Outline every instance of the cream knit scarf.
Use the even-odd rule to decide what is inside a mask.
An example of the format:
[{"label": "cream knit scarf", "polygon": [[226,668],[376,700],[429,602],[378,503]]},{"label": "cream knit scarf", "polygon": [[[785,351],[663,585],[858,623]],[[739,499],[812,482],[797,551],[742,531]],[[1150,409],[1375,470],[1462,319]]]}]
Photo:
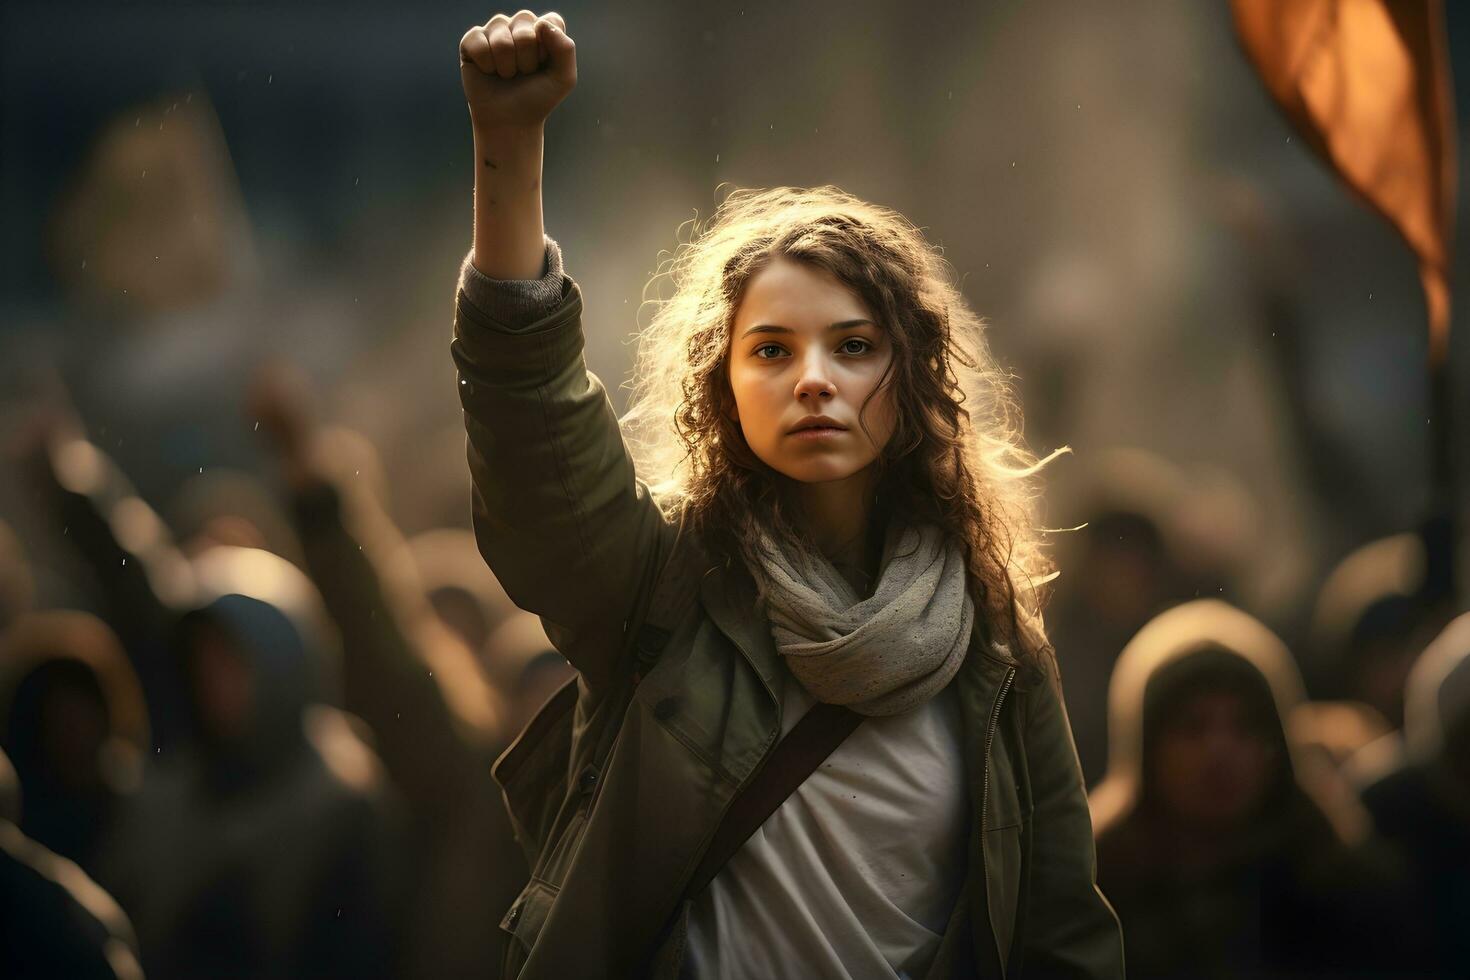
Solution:
[{"label": "cream knit scarf", "polygon": [[975,611],[966,585],[967,571],[961,544],[935,525],[899,526],[894,521],[886,532],[879,580],[872,596],[863,600],[825,557],[816,552],[793,555],[766,538],[762,542],[765,558],[755,572],[778,652],[807,691],[819,701],[846,705],[865,716],[893,715],[918,706],[940,691],[958,671],[968,650]]}]

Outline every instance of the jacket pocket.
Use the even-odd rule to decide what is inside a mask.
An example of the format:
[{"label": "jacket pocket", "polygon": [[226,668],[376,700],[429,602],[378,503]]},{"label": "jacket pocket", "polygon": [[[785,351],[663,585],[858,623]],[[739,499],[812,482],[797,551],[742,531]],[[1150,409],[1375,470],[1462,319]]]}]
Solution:
[{"label": "jacket pocket", "polygon": [[507,953],[505,976],[514,976],[525,962],[541,931],[559,890],[558,888],[533,876],[506,913],[500,923],[500,928],[509,933],[515,939]]},{"label": "jacket pocket", "polygon": [[1007,966],[1008,955],[1012,945],[1018,907],[1021,871],[1021,827],[1018,822],[1007,826],[997,827],[984,833],[984,857],[987,902],[990,922],[1003,969]]},{"label": "jacket pocket", "polygon": [[579,687],[577,678],[571,678],[547,701],[511,746],[501,755],[492,768],[492,776],[502,788],[517,839],[526,854],[528,863],[533,869],[553,829],[558,809],[567,792],[567,761],[571,754]]}]

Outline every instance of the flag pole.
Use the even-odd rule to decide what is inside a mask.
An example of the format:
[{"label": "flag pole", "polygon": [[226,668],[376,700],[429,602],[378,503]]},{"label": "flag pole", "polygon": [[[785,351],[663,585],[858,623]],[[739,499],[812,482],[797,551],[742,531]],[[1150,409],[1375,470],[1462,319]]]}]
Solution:
[{"label": "flag pole", "polygon": [[1417,255],[1428,315],[1427,399],[1428,403],[1430,510],[1420,528],[1427,558],[1424,598],[1436,603],[1460,599],[1456,555],[1460,522],[1453,391],[1449,355],[1451,249],[1454,221],[1456,139],[1443,0],[1321,0],[1229,0],[1239,42],[1276,103],[1348,190],[1386,218]]}]

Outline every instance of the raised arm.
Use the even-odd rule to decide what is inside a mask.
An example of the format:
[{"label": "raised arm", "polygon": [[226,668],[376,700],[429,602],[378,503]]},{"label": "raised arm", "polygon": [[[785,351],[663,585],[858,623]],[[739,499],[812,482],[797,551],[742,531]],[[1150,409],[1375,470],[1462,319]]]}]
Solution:
[{"label": "raised arm", "polygon": [[575,50],[557,14],[536,18],[524,10],[509,19],[499,14],[461,40],[462,76],[476,136],[475,246],[464,269],[456,309],[453,350],[468,435],[475,533],[482,554],[516,605],[540,616],[551,639],[594,691],[615,676],[626,628],[662,557],[666,525],[644,486],[638,482],[605,388],[584,364],[580,290],[561,270],[559,248],[543,232],[541,217],[541,154],[544,119],[576,83]]},{"label": "raised arm", "polygon": [[373,727],[384,762],[417,811],[430,816],[436,824],[452,818],[467,779],[486,779],[485,759],[513,734],[504,731],[504,706],[471,653],[438,619],[427,600],[400,533],[366,482],[351,477],[376,461],[366,443],[343,438],[343,430],[318,429],[311,415],[308,383],[291,370],[272,365],[259,371],[250,387],[250,417],[257,419],[281,473],[307,568],[342,636],[344,704]]},{"label": "raised arm", "polygon": [[512,17],[497,13],[482,27],[471,28],[460,42],[461,77],[472,121],[476,162],[473,266],[486,277],[502,280],[531,280],[543,276],[543,226],[541,180],[545,120],[577,83],[575,47],[559,14],[549,13],[540,18],[523,9]]},{"label": "raised arm", "polygon": [[192,600],[194,583],[191,568],[165,524],[137,492],[113,460],[83,436],[77,423],[57,423],[38,438],[22,464],[32,485],[52,515],[63,538],[90,567],[106,620],[116,630],[142,686],[150,717],[154,748],[167,752],[185,736],[185,696],[172,653],[173,632],[178,617]]}]

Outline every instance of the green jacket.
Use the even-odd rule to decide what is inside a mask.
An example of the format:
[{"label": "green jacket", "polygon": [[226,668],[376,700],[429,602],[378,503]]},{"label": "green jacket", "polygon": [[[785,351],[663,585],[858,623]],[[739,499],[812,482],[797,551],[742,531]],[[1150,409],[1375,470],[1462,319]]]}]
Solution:
[{"label": "green jacket", "polygon": [[[552,639],[580,673],[551,700],[494,767],[533,875],[500,924],[514,936],[504,973],[521,977],[679,976],[690,904],[682,893],[732,798],[758,769],[781,733],[779,692],[784,670],[746,572],[707,561],[695,537],[662,512],[638,478],[602,383],[584,366],[580,288],[564,277],[561,301],[546,315],[524,326],[497,322],[458,293],[453,348],[468,433],[475,530],[482,553],[516,604],[541,616]],[[978,817],[971,831],[966,881],[930,973],[931,977],[1123,976],[1122,940],[1116,917],[1095,885],[1094,848],[1085,792],[1055,672],[1029,669],[977,641],[958,676],[970,792]],[[666,568],[669,581],[688,582],[687,598],[657,616],[665,630],[643,628],[655,588]]]}]

